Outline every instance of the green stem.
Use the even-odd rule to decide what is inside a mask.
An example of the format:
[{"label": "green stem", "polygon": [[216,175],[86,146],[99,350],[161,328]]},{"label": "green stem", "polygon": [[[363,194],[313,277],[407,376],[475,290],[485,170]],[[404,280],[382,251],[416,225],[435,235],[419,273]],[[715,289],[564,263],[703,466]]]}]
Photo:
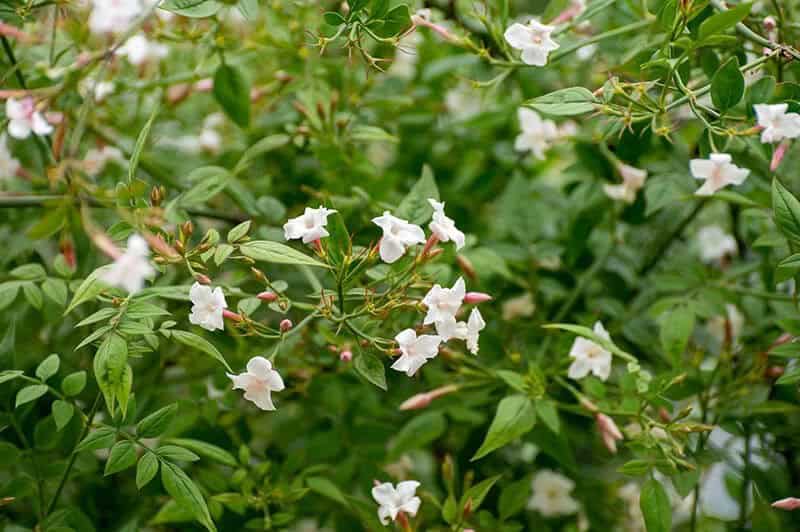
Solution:
[{"label": "green stem", "polygon": [[642,29],[649,26],[653,23],[653,19],[648,18],[644,20],[639,21],[605,32],[596,35],[567,47],[560,48],[551,55],[549,61],[552,63],[588,45],[599,42]]}]

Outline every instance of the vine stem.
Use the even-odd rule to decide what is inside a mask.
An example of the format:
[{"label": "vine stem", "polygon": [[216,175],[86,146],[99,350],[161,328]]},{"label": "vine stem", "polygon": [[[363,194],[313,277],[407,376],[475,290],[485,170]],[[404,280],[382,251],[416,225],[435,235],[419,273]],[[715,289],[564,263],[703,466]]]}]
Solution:
[{"label": "vine stem", "polygon": [[77,457],[77,452],[74,450],[87,435],[91,427],[92,421],[100,405],[101,394],[98,393],[87,417],[85,426],[73,449],[71,456],[59,482],[59,484],[47,509],[45,516],[49,515],[54,510],[73,467]]}]

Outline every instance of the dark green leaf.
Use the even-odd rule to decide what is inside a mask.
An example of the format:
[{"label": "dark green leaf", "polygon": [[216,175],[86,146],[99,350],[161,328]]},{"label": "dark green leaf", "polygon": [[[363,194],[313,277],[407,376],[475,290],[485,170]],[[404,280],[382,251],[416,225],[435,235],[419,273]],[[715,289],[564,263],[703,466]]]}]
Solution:
[{"label": "dark green leaf", "polygon": [[227,115],[238,125],[243,128],[248,127],[250,122],[250,84],[241,71],[231,65],[223,64],[215,71],[213,93],[215,98]]},{"label": "dark green leaf", "polygon": [[742,99],[744,93],[745,83],[743,75],[740,71],[737,59],[733,56],[719,68],[712,79],[711,88],[711,97],[715,107],[721,111],[725,111],[734,106]]}]

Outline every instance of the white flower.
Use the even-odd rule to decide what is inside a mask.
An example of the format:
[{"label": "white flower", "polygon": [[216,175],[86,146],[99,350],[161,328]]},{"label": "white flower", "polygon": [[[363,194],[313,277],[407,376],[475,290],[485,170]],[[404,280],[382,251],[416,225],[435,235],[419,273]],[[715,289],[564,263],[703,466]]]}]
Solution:
[{"label": "white flower", "polygon": [[479,350],[479,333],[485,328],[486,324],[480,312],[476,307],[471,312],[467,322],[467,329],[465,341],[468,349],[473,355],[477,355]]},{"label": "white flower", "polygon": [[749,173],[749,170],[740,168],[731,162],[732,158],[729,154],[721,153],[712,153],[708,159],[694,159],[690,161],[690,169],[693,176],[697,179],[705,180],[705,183],[694,193],[699,196],[710,196],[718,190],[730,184],[739,185],[745,181]]},{"label": "white flower", "polygon": [[442,288],[439,284],[435,284],[424,297],[422,302],[427,308],[427,313],[423,322],[424,325],[440,322],[448,318],[454,318],[462,304],[465,296],[465,283],[462,277],[459,277],[452,288]]},{"label": "white flower", "polygon": [[118,148],[111,146],[105,146],[99,150],[93,148],[88,150],[83,162],[83,168],[86,173],[91,176],[97,176],[105,167],[107,163],[113,161],[124,164],[125,160],[123,154]]},{"label": "white flower", "polygon": [[327,216],[338,211],[321,206],[316,209],[306,207],[303,215],[288,220],[283,226],[284,234],[286,240],[297,239],[302,239],[302,242],[306,244],[330,235],[325,227],[327,224]]},{"label": "white flower", "polygon": [[531,151],[536,158],[541,159],[545,159],[545,151],[550,148],[553,141],[559,137],[558,129],[555,123],[551,119],[543,120],[537,112],[528,108],[522,107],[518,109],[518,119],[520,124],[521,132],[515,139],[515,149],[520,152]]},{"label": "white flower", "polygon": [[0,134],[0,181],[12,178],[15,176],[20,168],[20,164],[18,160],[13,157],[8,146],[6,134]]},{"label": "white flower", "polygon": [[227,304],[221,287],[217,287],[212,291],[211,287],[203,285],[195,282],[190,289],[190,299],[193,304],[189,318],[190,323],[200,326],[210,331],[224,328],[223,319],[223,310],[227,308]]},{"label": "white flower", "polygon": [[[569,353],[569,356],[574,359],[568,370],[568,376],[572,379],[580,379],[586,377],[590,372],[602,380],[607,380],[610,374],[612,363],[612,354],[601,346],[594,342],[582,337],[576,337]],[[609,340],[610,338],[608,333],[604,328],[601,322],[597,321],[593,329],[595,334],[602,338]]]},{"label": "white flower", "polygon": [[372,222],[378,226],[383,230],[383,234],[379,248],[380,255],[382,260],[387,263],[393,263],[403,256],[408,246],[415,244],[421,244],[425,242],[425,235],[422,228],[405,220],[396,217],[385,211],[383,215],[372,219]]},{"label": "white flower", "polygon": [[418,45],[422,42],[422,38],[418,32],[414,32],[403,38],[396,50],[394,58],[388,70],[388,74],[395,76],[399,78],[408,80],[413,78],[415,74],[418,60]]},{"label": "white flower", "polygon": [[574,488],[574,482],[565,476],[547,469],[537,472],[532,481],[533,494],[527,505],[528,509],[535,510],[547,517],[553,517],[573,514],[579,510],[579,503],[571,496],[571,492]]},{"label": "white flower", "polygon": [[36,108],[34,100],[30,96],[19,100],[10,97],[6,102],[6,116],[9,121],[8,126],[8,133],[13,137],[19,139],[24,139],[29,137],[32,132],[37,135],[47,135],[53,132],[53,128]]},{"label": "white flower", "polygon": [[403,481],[398,483],[396,488],[390,483],[382,483],[372,488],[372,497],[379,504],[378,515],[380,520],[383,525],[387,525],[390,521],[395,521],[399,513],[404,513],[411,516],[415,516],[421,504],[421,499],[415,495],[416,490],[421,484],[416,481]]},{"label": "white flower", "polygon": [[447,92],[445,96],[445,106],[449,112],[453,115],[456,120],[466,120],[473,117],[481,112],[482,104],[474,88],[467,83],[462,82]]},{"label": "white flower", "polygon": [[463,232],[456,228],[454,221],[445,214],[444,210],[445,202],[439,202],[432,198],[429,198],[428,201],[434,210],[431,223],[429,225],[431,232],[442,242],[447,242],[452,241],[455,245],[457,250],[461,249],[465,243],[465,236]]},{"label": "white flower", "polygon": [[647,175],[647,171],[620,162],[618,169],[623,179],[623,183],[618,185],[604,185],[603,189],[608,197],[628,203],[632,203],[635,201],[637,192],[643,187]]},{"label": "white flower", "polygon": [[501,312],[503,320],[511,321],[519,317],[530,317],[535,312],[536,308],[532,294],[528,292],[524,293],[525,294],[508,299],[503,303]]},{"label": "white flower", "polygon": [[85,98],[93,96],[94,100],[99,103],[102,102],[116,90],[116,86],[114,82],[108,81],[97,81],[86,78],[79,83],[79,93]]},{"label": "white flower", "polygon": [[273,369],[270,361],[263,357],[257,356],[250,359],[246,366],[247,372],[238,375],[226,374],[233,382],[233,389],[245,390],[244,398],[252,402],[261,410],[272,411],[276,409],[271,398],[271,392],[281,391],[285,388],[283,380],[277,371]]},{"label": "white flower", "polygon": [[544,66],[547,62],[549,52],[558,49],[559,45],[551,37],[551,33],[555,30],[554,26],[545,25],[535,20],[530,20],[527,25],[515,23],[505,30],[504,36],[509,45],[516,49],[522,50],[521,58],[525,64],[537,66]]},{"label": "white flower", "polygon": [[214,113],[205,118],[198,140],[199,144],[202,149],[213,154],[218,153],[222,147],[222,137],[216,129],[224,122],[224,116],[220,113]]},{"label": "white flower", "polygon": [[787,113],[788,107],[787,103],[771,105],[763,104],[753,105],[757,116],[758,125],[763,129],[761,135],[761,142],[766,143],[775,143],[787,138],[795,138],[800,137],[800,114],[796,113]]},{"label": "white flower", "polygon": [[102,281],[110,285],[122,288],[132,294],[138,292],[143,288],[145,279],[151,279],[156,273],[148,258],[150,253],[146,240],[137,234],[129,236],[127,248],[123,254],[117,258],[108,270],[100,277]]},{"label": "white flower", "polygon": [[702,227],[697,234],[697,242],[702,262],[709,263],[719,260],[728,255],[736,254],[738,249],[736,241],[734,237],[726,233],[717,225]]},{"label": "white flower", "polygon": [[430,359],[435,358],[438,354],[438,350],[442,340],[440,336],[434,335],[422,335],[418,337],[413,329],[405,329],[398,334],[394,339],[398,342],[401,355],[393,364],[391,368],[399,371],[403,371],[410,377],[414,375],[422,365],[423,365]]},{"label": "white flower", "polygon": [[145,9],[140,0],[92,0],[92,11],[89,20],[89,28],[92,33],[99,34],[118,33],[126,30]]},{"label": "white flower", "polygon": [[719,343],[722,344],[730,334],[730,339],[734,344],[741,333],[744,323],[744,317],[735,305],[728,303],[725,306],[726,316],[714,316],[709,319],[706,325],[707,332]]},{"label": "white flower", "polygon": [[117,50],[117,54],[126,57],[129,62],[133,65],[138,66],[148,62],[155,62],[167,56],[169,50],[167,46],[161,44],[147,39],[143,34],[138,34],[131,37]]}]

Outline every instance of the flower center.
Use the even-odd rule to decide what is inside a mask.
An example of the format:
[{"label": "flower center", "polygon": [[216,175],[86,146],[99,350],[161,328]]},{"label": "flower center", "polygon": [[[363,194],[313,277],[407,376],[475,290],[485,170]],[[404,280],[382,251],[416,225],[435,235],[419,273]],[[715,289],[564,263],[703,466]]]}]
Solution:
[{"label": "flower center", "polygon": [[305,227],[308,229],[312,229],[315,225],[313,218],[309,217],[305,219]]}]

